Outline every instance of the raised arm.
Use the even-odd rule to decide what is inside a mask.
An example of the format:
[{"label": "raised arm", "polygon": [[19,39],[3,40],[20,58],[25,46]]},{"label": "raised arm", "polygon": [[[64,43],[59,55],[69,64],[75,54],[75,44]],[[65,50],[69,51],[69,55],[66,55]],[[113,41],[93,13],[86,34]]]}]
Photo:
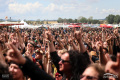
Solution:
[{"label": "raised arm", "polygon": [[53,43],[53,37],[51,33],[51,32],[50,33],[49,31],[45,33],[48,35],[49,45],[50,50],[49,48],[50,52],[55,52],[56,51],[55,47]]},{"label": "raised arm", "polygon": [[76,44],[74,42],[73,36],[68,36],[68,43],[73,46],[73,49],[76,50],[80,51]]},{"label": "raised arm", "polygon": [[53,41],[52,35],[50,31],[47,32],[49,43],[49,47],[48,47],[50,51],[50,54],[52,62],[53,62],[56,67],[58,72],[59,72],[59,64],[58,64],[61,59],[58,55],[54,46]]},{"label": "raised arm", "polygon": [[111,43],[112,37],[110,37],[108,36],[106,40],[106,41],[108,44],[109,53],[112,54],[113,54],[113,47],[112,49],[113,45]]},{"label": "raised arm", "polygon": [[17,30],[16,31],[18,39],[19,42],[22,50],[21,50],[22,52],[25,47],[25,45],[21,36],[19,31],[20,31],[19,27],[15,29]]},{"label": "raised arm", "polygon": [[105,55],[105,53],[103,53],[103,46],[100,46],[100,51],[99,58],[100,62],[102,65],[106,65],[107,61]]},{"label": "raised arm", "polygon": [[9,45],[13,48],[9,50],[7,54],[6,59],[9,61],[7,62],[11,62],[11,61],[21,65],[21,68],[23,72],[24,73],[29,76],[32,80],[54,80],[54,79],[42,70],[27,57],[25,59],[21,54],[21,53],[14,45],[10,43]]},{"label": "raised arm", "polygon": [[80,50],[81,54],[82,53],[86,52],[86,49],[83,43],[82,38],[81,31],[75,31],[75,37],[77,40],[79,44]]},{"label": "raised arm", "polygon": [[63,50],[64,48],[64,46],[60,40],[59,36],[57,39],[57,41],[61,47]]}]

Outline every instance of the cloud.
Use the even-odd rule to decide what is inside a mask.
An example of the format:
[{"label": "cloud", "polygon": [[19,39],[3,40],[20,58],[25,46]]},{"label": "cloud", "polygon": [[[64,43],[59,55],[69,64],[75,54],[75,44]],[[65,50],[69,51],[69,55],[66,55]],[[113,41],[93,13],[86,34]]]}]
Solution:
[{"label": "cloud", "polygon": [[80,12],[85,10],[89,10],[91,7],[87,5],[83,4],[69,4],[65,3],[61,5],[57,5],[57,4],[52,3],[50,4],[46,7],[45,6],[44,12],[51,11],[52,12],[53,11],[57,11],[62,12],[60,11],[65,12],[74,12],[72,11]]},{"label": "cloud", "polygon": [[15,1],[13,0],[0,0],[0,9],[2,7],[3,8],[9,6],[7,5],[11,3]]},{"label": "cloud", "polygon": [[120,10],[114,9],[102,9],[96,8],[96,13],[105,14],[119,14],[120,12]]},{"label": "cloud", "polygon": [[[42,16],[43,20],[45,18],[49,19],[47,18],[52,18],[57,19],[59,17],[70,18],[74,17],[78,17],[78,15],[88,11],[91,10],[91,6],[87,5],[88,4],[78,3],[73,2],[75,3],[68,3],[58,4],[60,5],[53,3],[49,3],[47,6],[39,2],[34,2],[36,3],[30,3],[22,4],[16,3],[12,3],[8,5],[9,12],[14,15],[18,16],[18,15],[27,17],[28,16],[32,17],[32,16],[36,18],[36,16],[39,16],[41,18]],[[72,1],[74,0],[70,0]]]},{"label": "cloud", "polygon": [[[22,4],[24,3],[18,3],[13,0],[7,0],[7,2],[6,2],[3,0],[2,1],[2,2],[5,2],[6,3],[8,7],[6,12],[0,13],[0,15],[5,15],[6,17],[6,15],[14,17],[17,19],[22,19],[20,18],[25,19],[58,19],[59,17],[66,18],[78,18],[79,16],[83,16],[87,18],[91,16],[98,18],[102,18],[107,17],[105,16],[111,13],[115,13],[113,14],[118,13],[119,15],[120,11],[120,10],[112,9],[101,9],[99,6],[96,8],[90,3],[89,2],[95,3],[101,0],[87,0],[83,1],[77,0],[58,0],[60,1],[56,0],[45,0],[49,2],[46,3],[37,1],[38,2],[29,2]],[[1,8],[0,12],[2,10]],[[1,3],[1,1],[1,0],[0,1]]]},{"label": "cloud", "polygon": [[8,7],[11,12],[18,14],[23,14],[31,12],[34,12],[41,8],[42,8],[43,5],[38,2],[34,2],[36,3],[31,3],[21,4],[17,3],[9,4],[9,6]]},{"label": "cloud", "polygon": [[42,12],[46,15],[44,16],[50,18],[51,16],[55,18],[53,19],[56,19],[60,17],[65,18],[76,18],[80,16],[80,15],[84,15],[84,14],[89,12],[91,10],[91,6],[85,4],[79,3],[75,4],[77,3],[70,3],[72,4],[65,3],[60,5],[53,3],[49,4],[46,8],[45,6],[43,11]]},{"label": "cloud", "polygon": [[107,13],[116,14],[120,13],[120,10],[112,9],[102,9],[101,13]]},{"label": "cloud", "polygon": [[104,9],[96,8],[95,11],[96,12],[92,14],[96,14],[92,16],[96,17],[96,20],[98,18],[99,19],[103,19],[109,15],[109,14],[118,15],[120,12],[120,10],[116,9]]},{"label": "cloud", "polygon": [[88,2],[95,3],[101,1],[99,0],[87,0]]},{"label": "cloud", "polygon": [[7,0],[6,2],[7,4],[14,3],[16,1],[14,0]]}]

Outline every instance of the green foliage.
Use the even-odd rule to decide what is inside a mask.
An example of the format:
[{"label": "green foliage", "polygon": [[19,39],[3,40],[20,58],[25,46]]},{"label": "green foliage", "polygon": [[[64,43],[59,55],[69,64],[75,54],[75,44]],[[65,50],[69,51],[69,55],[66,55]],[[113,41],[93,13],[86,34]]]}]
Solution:
[{"label": "green foliage", "polygon": [[100,23],[99,20],[92,20],[91,22],[94,24],[99,23]]},{"label": "green foliage", "polygon": [[114,24],[112,23],[119,24],[120,22],[120,15],[115,15],[111,14],[107,16],[106,19],[109,24]]},{"label": "green foliage", "polygon": [[74,23],[77,23],[79,21],[76,19],[75,18]]},{"label": "green foliage", "polygon": [[91,15],[88,19],[88,24],[91,24],[93,20],[93,17]]},{"label": "green foliage", "polygon": [[69,21],[67,22],[71,23],[75,23],[74,22],[71,18],[67,20]]},{"label": "green foliage", "polygon": [[87,23],[87,18],[83,17],[80,18],[82,19],[78,20],[82,23]]},{"label": "green foliage", "polygon": [[59,23],[63,23],[63,19],[62,18],[58,18],[57,22]]},{"label": "green foliage", "polygon": [[120,15],[116,15],[114,18],[114,23],[115,23],[119,24],[120,20]]},{"label": "green foliage", "polygon": [[91,24],[92,23],[97,24],[95,23],[100,23],[100,21],[95,19],[94,20],[92,16],[91,15],[88,19],[82,16],[81,16],[79,17],[77,18],[79,19],[73,19],[69,18],[69,19],[64,18],[66,19],[58,18],[57,22],[58,20],[58,23],[87,23]]},{"label": "green foliage", "polygon": [[[106,21],[105,20],[101,20],[93,19],[93,17],[91,15],[88,19],[82,16],[79,16],[78,19],[73,19],[69,18],[69,19],[64,18],[66,19],[58,18],[57,22],[58,20],[58,23],[85,23],[92,24],[90,23],[95,24],[102,24]],[[106,19],[106,20],[108,24],[114,24],[112,23],[119,24],[120,22],[120,15],[115,15],[111,14],[107,16]]]},{"label": "green foliage", "polygon": [[114,22],[115,15],[111,14],[107,16],[106,19],[109,24],[113,24]]}]

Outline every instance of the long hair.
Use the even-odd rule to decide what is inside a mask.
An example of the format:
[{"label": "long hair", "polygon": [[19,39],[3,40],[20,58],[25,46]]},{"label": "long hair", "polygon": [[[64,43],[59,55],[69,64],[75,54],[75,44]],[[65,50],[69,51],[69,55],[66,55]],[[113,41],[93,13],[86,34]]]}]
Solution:
[{"label": "long hair", "polygon": [[69,53],[69,57],[70,63],[72,67],[71,72],[72,70],[73,77],[72,75],[73,79],[74,80],[78,80],[80,75],[81,75],[88,65],[89,65],[86,58],[82,53],[80,55],[79,51],[75,51],[71,50],[66,52]]}]

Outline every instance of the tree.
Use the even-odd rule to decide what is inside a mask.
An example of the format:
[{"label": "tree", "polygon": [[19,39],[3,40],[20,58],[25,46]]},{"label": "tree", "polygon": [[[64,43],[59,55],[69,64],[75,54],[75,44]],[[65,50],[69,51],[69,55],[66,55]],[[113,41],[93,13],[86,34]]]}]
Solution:
[{"label": "tree", "polygon": [[91,22],[94,24],[99,23],[99,20],[92,20]]},{"label": "tree", "polygon": [[87,23],[87,18],[83,17],[80,19],[81,24],[82,23]]},{"label": "tree", "polygon": [[80,21],[83,16],[79,16],[77,22],[80,23]]},{"label": "tree", "polygon": [[62,18],[58,18],[57,22],[59,23],[63,23],[63,19]]},{"label": "tree", "polygon": [[73,23],[74,22],[73,19],[69,18],[68,21],[69,23]]},{"label": "tree", "polygon": [[93,19],[93,17],[91,15],[88,19],[88,24],[91,24]]},{"label": "tree", "polygon": [[114,19],[115,15],[111,14],[110,15],[106,17],[106,19],[109,24],[113,24],[114,23]]},{"label": "tree", "polygon": [[75,19],[74,22],[77,23],[78,21],[79,20]]},{"label": "tree", "polygon": [[63,20],[64,23],[68,23],[68,21],[65,17]]},{"label": "tree", "polygon": [[116,15],[114,18],[114,23],[115,23],[119,24],[120,20],[120,15]]}]

